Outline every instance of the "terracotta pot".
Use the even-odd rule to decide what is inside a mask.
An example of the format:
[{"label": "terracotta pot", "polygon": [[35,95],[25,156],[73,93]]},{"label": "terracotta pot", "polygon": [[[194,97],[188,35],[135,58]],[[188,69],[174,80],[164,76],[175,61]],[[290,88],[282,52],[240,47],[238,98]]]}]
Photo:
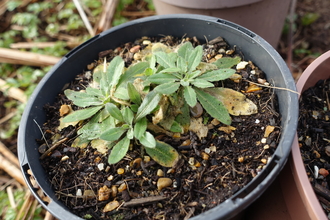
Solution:
[{"label": "terracotta pot", "polygon": [[256,33],[262,37],[274,47],[278,44],[284,23],[289,7],[291,0],[211,0],[153,0],[156,11],[158,15],[167,14],[180,14],[178,13],[200,14],[218,17],[238,24]]},{"label": "terracotta pot", "polygon": [[[324,219],[324,220],[328,219],[325,214],[316,196],[308,179],[304,165],[301,156],[297,135],[296,136],[292,148],[292,156],[289,161],[294,180],[302,201],[304,205],[304,209],[307,210],[308,216],[298,219],[317,219],[319,220]],[[297,90],[301,93],[310,87],[315,85],[319,80],[324,79],[328,79],[330,76],[330,50],[319,57],[308,66],[299,79],[297,83]],[[290,201],[290,196],[288,196],[288,200],[286,202],[290,203],[295,201]]]}]

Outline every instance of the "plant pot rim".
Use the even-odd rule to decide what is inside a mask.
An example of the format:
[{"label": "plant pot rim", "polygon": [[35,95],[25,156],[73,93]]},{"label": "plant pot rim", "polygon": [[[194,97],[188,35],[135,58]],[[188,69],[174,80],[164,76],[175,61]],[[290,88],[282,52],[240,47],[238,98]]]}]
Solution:
[{"label": "plant pot rim", "polygon": [[[297,186],[307,210],[312,220],[313,219],[324,219],[324,220],[328,219],[325,214],[318,200],[306,173],[305,167],[303,161],[301,157],[301,153],[299,147],[298,137],[296,133],[294,142],[292,148],[292,158],[290,162],[291,167],[294,177]],[[297,89],[300,94],[310,87],[315,85],[317,81],[322,79],[326,79],[330,77],[330,50],[320,56],[311,63],[305,70],[299,79],[297,83]],[[327,62],[328,70],[329,68],[328,74],[323,74],[325,62]]]},{"label": "plant pot rim", "polygon": [[246,5],[253,4],[264,0],[159,0],[166,3],[177,6],[185,8],[200,9],[223,9],[227,8],[238,7]]},{"label": "plant pot rim", "polygon": [[[252,60],[259,60],[255,64],[265,71],[267,76],[275,81],[277,86],[285,87],[291,90],[295,90],[295,84],[287,66],[276,50],[260,37],[247,29],[231,22],[213,17],[198,15],[178,14],[180,15],[165,15],[148,17],[131,21],[108,30],[90,39],[64,56],[40,82],[30,98],[23,114],[19,130],[18,141],[18,151],[21,168],[25,179],[34,195],[43,206],[55,216],[63,214],[62,218],[82,219],[69,212],[58,202],[49,182],[44,178],[37,178],[36,175],[46,175],[40,164],[35,139],[35,135],[41,135],[37,124],[43,124],[45,117],[42,107],[48,103],[52,103],[64,84],[70,81],[84,69],[74,64],[89,63],[95,60],[99,52],[107,48],[114,48],[120,44],[134,40],[145,35],[154,36],[161,34],[181,36],[188,34],[203,40],[205,36],[210,40],[221,35],[231,46],[236,45],[237,51],[242,51],[246,58]],[[298,110],[294,106],[298,101],[297,95],[291,92],[282,90],[275,90],[280,100],[280,110],[282,114],[282,125],[283,129],[280,142],[277,148],[265,169],[246,186],[224,202],[212,209],[191,219],[218,218],[227,219],[233,217],[243,210],[251,203],[259,197],[274,180],[286,163],[290,152],[298,117]],[[38,195],[29,178],[29,168],[35,176],[40,187],[50,199],[50,203],[44,202]],[[54,79],[58,83],[51,83]],[[46,88],[51,90],[45,92]]]}]

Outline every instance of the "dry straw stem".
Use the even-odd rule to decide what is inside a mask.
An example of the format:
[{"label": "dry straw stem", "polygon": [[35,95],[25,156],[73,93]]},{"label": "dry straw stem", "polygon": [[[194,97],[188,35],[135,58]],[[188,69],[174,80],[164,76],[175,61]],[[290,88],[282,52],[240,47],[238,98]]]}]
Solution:
[{"label": "dry straw stem", "polygon": [[[56,45],[56,42],[17,42],[19,43],[14,43],[10,44],[10,48],[13,49],[26,49],[37,48],[41,48],[52,47]],[[81,43],[68,42],[65,42],[68,47],[72,48],[77,46]]]},{"label": "dry straw stem", "polygon": [[87,17],[85,12],[84,11],[82,6],[81,5],[79,0],[73,0],[74,3],[79,13],[81,18],[82,18],[84,25],[85,23],[86,28],[88,31],[91,37],[93,37],[95,34],[93,29],[88,19],[88,17]]},{"label": "dry straw stem", "polygon": [[55,65],[60,59],[60,58],[53,56],[45,55],[29,52],[21,51],[5,48],[0,48],[0,63],[7,63],[24,65],[33,66],[46,66]]},{"label": "dry straw stem", "polygon": [[12,163],[18,167],[20,166],[19,163],[18,159],[17,158],[4,144],[0,141],[0,153],[7,159]]},{"label": "dry straw stem", "polygon": [[99,23],[98,23],[96,32],[99,33],[108,29],[111,27],[111,22],[115,13],[116,8],[118,3],[118,0],[108,0],[105,4],[101,15]]},{"label": "dry straw stem", "polygon": [[26,103],[27,101],[27,97],[25,93],[20,89],[13,87],[8,86],[6,81],[2,79],[0,79],[0,91],[1,91],[8,94],[8,96],[17,100],[23,103]]},{"label": "dry straw stem", "polygon": [[257,83],[244,79],[244,81],[257,85],[263,87],[275,89],[288,91],[296,94],[300,95],[300,93],[293,90],[288,89],[286,88],[271,86],[269,86]]},{"label": "dry straw stem", "polygon": [[0,155],[0,169],[4,170],[4,171],[20,183],[21,185],[26,186],[26,184],[24,180],[23,176],[19,168],[13,163],[7,159],[1,154]]}]

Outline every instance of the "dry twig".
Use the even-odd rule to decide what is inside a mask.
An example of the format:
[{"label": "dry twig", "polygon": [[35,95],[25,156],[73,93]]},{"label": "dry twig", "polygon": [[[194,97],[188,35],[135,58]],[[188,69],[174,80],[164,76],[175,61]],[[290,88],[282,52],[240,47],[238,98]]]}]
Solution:
[{"label": "dry twig", "polygon": [[5,172],[15,179],[21,184],[24,186],[26,186],[26,184],[24,180],[23,176],[19,168],[14,164],[7,159],[1,154],[0,155],[0,169],[4,170]]},{"label": "dry twig", "polygon": [[21,51],[10,49],[4,48],[0,48],[0,63],[7,63],[24,65],[37,66],[47,66],[56,64],[60,59],[60,58],[53,56],[45,55],[29,52]]},{"label": "dry twig", "polygon": [[91,37],[93,37],[95,34],[93,29],[88,19],[88,18],[85,13],[79,1],[80,0],[73,0],[74,3],[86,27],[86,28],[88,31]]},{"label": "dry twig", "polygon": [[0,141],[0,153],[12,163],[17,166],[18,169],[19,165],[20,167],[19,162],[17,158],[4,144]]},{"label": "dry twig", "polygon": [[1,79],[0,80],[0,91],[7,93],[9,97],[13,98],[23,103],[26,103],[27,101],[27,97],[24,92],[20,89],[8,86],[5,80]]},{"label": "dry twig", "polygon": [[106,3],[104,8],[100,17],[100,20],[97,26],[97,28],[96,32],[99,33],[108,29],[111,27],[111,22],[115,12],[116,6],[117,8],[118,0],[108,0]]}]

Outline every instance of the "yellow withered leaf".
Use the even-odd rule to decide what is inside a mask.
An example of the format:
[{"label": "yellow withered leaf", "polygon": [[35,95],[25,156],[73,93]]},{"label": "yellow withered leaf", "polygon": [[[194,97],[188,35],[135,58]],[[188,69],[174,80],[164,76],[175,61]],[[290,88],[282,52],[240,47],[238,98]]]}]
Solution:
[{"label": "yellow withered leaf", "polygon": [[227,88],[218,87],[214,88],[208,88],[203,91],[205,91],[220,100],[224,105],[230,114],[235,116],[242,115],[249,115],[254,114],[258,112],[257,106],[243,94],[234,90]]}]

